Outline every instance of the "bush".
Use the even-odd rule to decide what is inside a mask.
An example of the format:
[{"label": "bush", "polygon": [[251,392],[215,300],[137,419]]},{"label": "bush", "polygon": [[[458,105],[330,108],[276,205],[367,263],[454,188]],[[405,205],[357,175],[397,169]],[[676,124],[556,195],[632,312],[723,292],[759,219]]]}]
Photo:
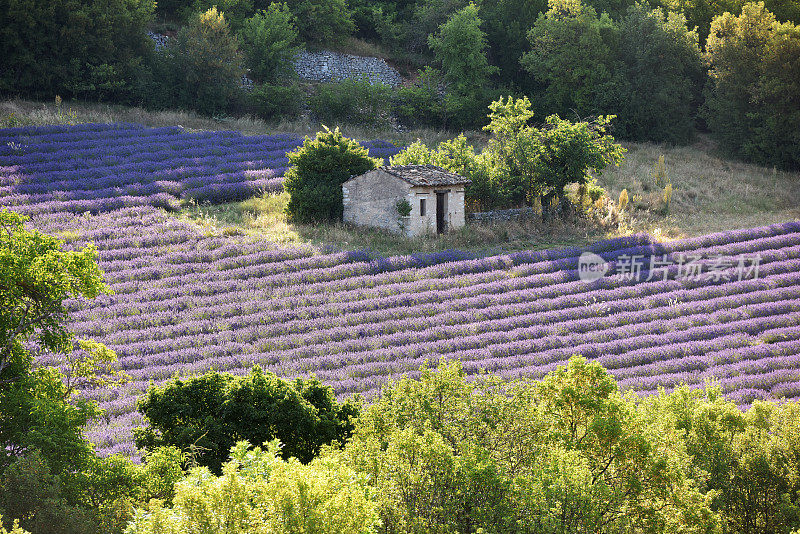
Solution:
[{"label": "bush", "polygon": [[225,112],[240,92],[240,85],[243,72],[243,59],[238,49],[238,42],[231,33],[223,15],[213,8],[193,19],[190,24],[182,29],[168,47],[159,56],[157,81],[160,85],[160,106],[194,110],[207,115],[217,115]]},{"label": "bush", "polygon": [[323,385],[315,379],[286,381],[255,367],[249,375],[241,378],[213,372],[184,381],[175,379],[160,387],[151,387],[138,404],[139,409],[148,419],[151,426],[135,429],[137,447],[150,450],[163,446],[173,446],[185,451],[191,451],[195,460],[218,475],[232,445],[241,439],[262,443],[276,438],[285,443],[282,453],[284,458],[293,457],[307,463],[317,455],[321,446],[335,441],[343,442],[352,430],[351,418],[358,414],[357,406],[350,402],[338,404],[330,387]]},{"label": "bush", "polygon": [[228,534],[274,533],[369,534],[378,526],[378,516],[365,482],[365,475],[356,473],[334,457],[317,459],[305,466],[295,459],[279,460],[280,446],[276,440],[265,444],[265,449],[258,447],[250,449],[248,442],[239,442],[231,449],[230,459],[222,468],[222,476],[214,477],[203,467],[193,469],[187,479],[177,484],[173,508],[154,500],[147,509],[140,509],[126,532],[130,534],[183,534],[187,532],[224,532]]},{"label": "bush", "polygon": [[343,137],[337,127],[333,132],[326,128],[317,134],[315,139],[305,138],[303,146],[287,155],[292,166],[285,173],[284,189],[291,195],[286,210],[291,220],[302,222],[329,221],[341,220],[343,209],[342,191],[341,185],[352,177],[363,173],[382,165],[382,159],[369,158],[368,151],[353,140]]},{"label": "bush", "polygon": [[439,93],[440,73],[429,67],[425,67],[421,72],[418,79],[414,85],[398,87],[395,92],[392,103],[393,113],[402,124],[412,127],[423,126],[441,127],[444,122],[444,102]]},{"label": "bush", "polygon": [[292,61],[302,48],[296,28],[293,21],[293,16],[285,4],[272,3],[267,10],[261,10],[245,21],[239,35],[247,66],[255,80],[262,82],[274,82],[280,78],[291,76],[293,72]]},{"label": "bush", "polygon": [[373,84],[364,76],[359,80],[347,79],[338,82],[318,85],[314,94],[309,97],[309,108],[320,121],[337,123],[346,122],[357,124],[377,124],[387,119],[392,92],[390,87],[380,83]]},{"label": "bush", "polygon": [[0,94],[21,94],[28,98],[52,99],[55,94],[71,97],[135,102],[137,97],[133,90],[137,79],[143,75],[143,59],[152,54],[152,44],[144,32],[152,20],[155,6],[154,0],[6,0],[0,4],[0,55],[3,59],[3,67],[0,71]]},{"label": "bush", "polygon": [[262,84],[255,87],[249,96],[257,116],[265,120],[272,120],[278,118],[292,118],[298,116],[301,112],[304,98],[304,94],[301,88],[297,84],[285,85]]},{"label": "bush", "polygon": [[789,169],[800,168],[800,97],[800,26],[777,23],[773,15],[760,3],[746,3],[739,18],[727,13],[713,20],[707,46],[708,58],[711,64],[711,77],[708,84],[703,115],[713,134],[729,154],[754,162]]}]

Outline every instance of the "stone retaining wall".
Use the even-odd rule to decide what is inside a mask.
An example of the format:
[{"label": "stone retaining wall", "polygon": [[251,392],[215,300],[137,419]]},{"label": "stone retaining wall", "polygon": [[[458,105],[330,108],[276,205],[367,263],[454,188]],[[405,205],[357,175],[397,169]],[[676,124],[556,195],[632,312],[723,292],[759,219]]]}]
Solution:
[{"label": "stone retaining wall", "polygon": [[382,59],[374,57],[364,57],[327,51],[317,52],[302,51],[297,57],[294,62],[295,71],[302,80],[320,82],[328,82],[345,79],[359,79],[366,76],[372,83],[382,83],[394,87],[401,85],[402,79],[399,73]]},{"label": "stone retaining wall", "polygon": [[507,221],[515,219],[532,217],[538,214],[533,208],[521,208],[519,209],[515,209],[497,210],[485,212],[481,212],[467,213],[467,220],[478,222],[501,221]]}]

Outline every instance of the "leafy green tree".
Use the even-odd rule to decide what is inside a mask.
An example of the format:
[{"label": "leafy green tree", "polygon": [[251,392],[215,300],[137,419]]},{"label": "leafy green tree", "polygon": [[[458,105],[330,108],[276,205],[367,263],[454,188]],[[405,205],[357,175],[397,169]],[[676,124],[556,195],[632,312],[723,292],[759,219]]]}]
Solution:
[{"label": "leafy green tree", "polygon": [[96,99],[112,99],[125,102],[135,102],[138,97],[134,92],[136,81],[143,73],[143,63],[152,51],[152,45],[144,31],[152,19],[155,6],[154,0],[4,0],[0,5],[0,54],[3,59],[3,67],[0,71],[0,94],[22,94],[28,97],[51,99],[56,95]]},{"label": "leafy green tree", "polygon": [[[108,490],[122,488],[117,477],[111,488],[99,489],[92,473],[106,473],[105,478],[117,472],[114,459],[97,459],[91,445],[84,439],[82,431],[87,422],[102,413],[95,403],[73,395],[76,386],[113,385],[122,378],[112,366],[117,355],[99,343],[76,339],[67,327],[64,299],[78,297],[92,298],[107,290],[97,263],[97,252],[92,244],[79,251],[63,251],[61,242],[54,237],[25,229],[23,216],[2,209],[0,213],[0,299],[4,304],[0,309],[0,510],[21,520],[21,524],[34,532],[87,532],[104,522],[102,509],[119,497]],[[53,367],[32,367],[31,344],[41,351],[63,355],[67,371],[65,375]]]},{"label": "leafy green tree", "polygon": [[341,185],[352,177],[376,168],[383,164],[382,160],[369,157],[367,149],[363,148],[355,141],[344,137],[338,128],[332,131],[326,128],[313,139],[306,137],[302,146],[287,155],[292,166],[286,171],[284,187],[291,197],[286,209],[291,220],[302,222],[329,221],[341,220],[343,209],[342,191]]},{"label": "leafy green tree", "polygon": [[780,24],[764,6],[763,2],[745,4],[739,17],[727,13],[713,20],[707,46],[708,58],[711,64],[711,78],[707,88],[705,105],[703,115],[714,135],[730,154],[758,163],[785,168],[800,168],[800,109],[797,105],[800,94],[800,28],[790,23]]},{"label": "leafy green tree", "polygon": [[335,441],[343,442],[352,430],[351,418],[358,414],[357,406],[350,402],[338,404],[331,389],[314,379],[286,381],[255,367],[249,375],[240,378],[214,372],[185,380],[175,379],[160,387],[153,386],[139,402],[139,409],[148,419],[150,426],[135,429],[137,447],[150,450],[160,446],[174,446],[194,457],[195,461],[218,474],[232,444],[242,439],[264,442],[277,438],[286,444],[281,451],[285,458],[294,457],[306,463],[317,455],[321,446]]},{"label": "leafy green tree", "polygon": [[387,119],[392,91],[391,87],[382,83],[371,83],[365,74],[359,79],[346,79],[332,83],[319,84],[308,100],[309,107],[319,121],[358,124],[379,124]]},{"label": "leafy green tree", "polygon": [[534,160],[537,185],[541,188],[543,215],[548,217],[552,201],[559,203],[563,198],[566,185],[574,183],[585,184],[590,180],[592,172],[600,171],[609,165],[619,165],[624,157],[625,149],[615,142],[613,137],[605,132],[614,116],[600,116],[595,121],[573,123],[553,115],[546,118],[546,126],[538,130],[536,152]]},{"label": "leafy green tree", "polygon": [[494,2],[482,2],[480,9],[481,16],[486,30],[490,61],[499,68],[499,78],[502,83],[514,85],[524,91],[529,91],[533,89],[530,76],[523,70],[519,68],[522,55],[528,50],[529,44],[527,37],[528,32],[534,25],[540,14],[548,10],[547,0],[499,0]]},{"label": "leafy green tree", "polygon": [[[92,450],[82,437],[82,427],[99,413],[96,404],[79,399],[68,402],[71,392],[57,369],[40,367],[32,370],[33,358],[25,343],[33,341],[40,350],[71,355],[76,341],[66,325],[65,299],[76,296],[91,298],[106,290],[97,262],[97,251],[91,244],[80,251],[61,251],[61,243],[56,238],[24,229],[23,217],[3,209],[0,213],[0,299],[4,304],[0,309],[0,473],[16,458],[32,448],[40,450],[54,473],[64,473],[85,461]],[[88,370],[75,363],[79,375]],[[75,354],[72,361],[79,362],[81,355]],[[90,350],[99,349],[97,345],[87,346]],[[104,357],[112,358],[107,352]]]},{"label": "leafy green tree", "polygon": [[490,65],[487,58],[487,42],[485,33],[482,29],[477,6],[471,3],[455,13],[439,27],[438,32],[429,36],[429,44],[434,53],[436,60],[441,66],[442,75],[447,87],[445,106],[448,124],[460,128],[473,126],[483,118],[486,90],[489,83],[489,77],[497,71],[497,67]]},{"label": "leafy green tree", "polygon": [[239,34],[247,64],[253,77],[259,82],[274,82],[283,77],[289,77],[292,73],[292,61],[302,48],[292,15],[286,4],[272,3],[267,10],[262,10],[246,20]]},{"label": "leafy green tree", "polygon": [[613,128],[616,135],[628,139],[661,142],[688,142],[693,135],[695,115],[700,104],[700,94],[706,75],[703,65],[696,32],[687,30],[684,16],[670,12],[666,17],[660,9],[651,10],[647,5],[637,4],[631,7],[619,24],[619,62],[622,74],[615,86],[616,93],[609,100],[614,101],[610,105],[618,117]]},{"label": "leafy green tree", "polygon": [[243,59],[238,47],[238,40],[231,33],[224,17],[215,7],[193,18],[190,24],[184,27],[161,55],[160,71],[158,75],[163,93],[162,104],[187,109],[192,109],[207,115],[221,114],[227,110],[240,91],[239,86],[243,72]]},{"label": "leafy green tree", "polygon": [[233,32],[238,31],[242,26],[246,18],[250,16],[255,12],[253,0],[190,0],[179,11],[180,18],[186,23],[190,23],[199,13],[203,13],[215,7],[220,13],[224,14],[226,20]]},{"label": "leafy green tree", "polygon": [[154,501],[145,509],[138,510],[134,520],[126,531],[130,534],[182,534],[186,532],[223,532],[230,534],[272,533],[371,534],[379,525],[376,508],[367,489],[364,475],[356,473],[334,457],[317,458],[305,466],[294,458],[280,460],[280,444],[275,440],[264,444],[266,448],[256,447],[251,449],[247,442],[237,442],[230,452],[230,460],[223,465],[221,476],[214,476],[204,467],[194,468],[186,479],[176,484],[174,506],[166,507],[161,501]]},{"label": "leafy green tree", "polygon": [[614,92],[614,84],[619,76],[616,61],[616,44],[619,29],[605,13],[599,17],[594,9],[578,0],[549,0],[547,13],[540,16],[528,34],[532,49],[521,57],[521,65],[529,72],[536,87],[534,100],[537,104],[536,112],[546,116],[554,113],[564,116],[576,115],[580,118],[605,112],[606,95]]},{"label": "leafy green tree", "polygon": [[743,0],[659,0],[655,4],[668,11],[678,13],[684,15],[687,21],[687,27],[692,30],[696,30],[698,34],[701,45],[705,44],[709,34],[711,23],[713,19],[726,13],[730,13],[737,15],[740,13],[744,2]]}]

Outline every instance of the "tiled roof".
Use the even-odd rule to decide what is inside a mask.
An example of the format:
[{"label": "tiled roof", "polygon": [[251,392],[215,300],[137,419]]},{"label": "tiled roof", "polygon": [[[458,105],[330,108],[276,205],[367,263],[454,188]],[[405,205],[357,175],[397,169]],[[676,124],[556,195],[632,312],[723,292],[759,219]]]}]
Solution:
[{"label": "tiled roof", "polygon": [[438,186],[468,184],[472,182],[469,179],[436,166],[432,165],[400,165],[396,166],[386,166],[378,168],[415,186]]}]

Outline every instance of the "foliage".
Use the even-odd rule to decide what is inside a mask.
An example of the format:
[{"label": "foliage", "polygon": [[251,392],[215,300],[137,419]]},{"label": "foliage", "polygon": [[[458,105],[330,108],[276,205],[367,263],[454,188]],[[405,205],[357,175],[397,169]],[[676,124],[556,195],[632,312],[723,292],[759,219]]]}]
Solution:
[{"label": "foliage", "polygon": [[800,27],[790,23],[782,24],[776,22],[774,16],[760,3],[746,3],[739,18],[728,13],[714,19],[707,45],[708,58],[711,64],[711,77],[708,85],[704,115],[709,127],[724,149],[733,155],[758,163],[784,168],[800,168],[800,109],[797,105],[800,93]]},{"label": "foliage", "polygon": [[144,32],[152,18],[155,6],[154,0],[5,0],[0,6],[0,54],[3,58],[3,68],[0,72],[0,94],[21,94],[35,98],[50,99],[56,94],[73,97],[135,102],[138,96],[134,92],[137,78],[143,75],[143,66],[153,47]]},{"label": "foliage", "polygon": [[15,459],[0,477],[0,511],[8,517],[17,517],[22,527],[36,534],[81,534],[92,531],[96,525],[91,511],[76,505],[67,498],[69,491],[64,488],[60,477],[52,473],[47,462],[37,450]]},{"label": "foliage", "polygon": [[744,0],[658,0],[655,4],[665,10],[683,15],[686,19],[686,26],[690,29],[696,29],[699,37],[699,42],[704,44],[708,38],[711,24],[713,19],[726,13],[738,15],[741,11]]},{"label": "foliage", "polygon": [[274,440],[261,447],[250,448],[248,442],[239,442],[231,449],[229,461],[224,464],[221,476],[214,476],[204,467],[194,468],[186,479],[177,484],[173,508],[169,508],[156,499],[146,509],[139,509],[126,534],[182,534],[186,532],[224,532],[228,534],[307,533],[329,534],[341,533],[366,534],[373,532],[378,523],[376,508],[361,475],[354,472],[333,457],[315,459],[306,466],[294,459],[280,460],[280,444]]},{"label": "foliage", "polygon": [[356,142],[343,136],[338,128],[332,131],[326,128],[313,139],[306,137],[302,147],[287,154],[291,166],[286,172],[284,188],[290,195],[290,200],[287,206],[287,213],[292,220],[306,222],[340,220],[342,216],[343,206],[341,185],[352,177],[362,174],[381,165],[383,160],[368,157],[368,151]]},{"label": "foliage", "polygon": [[299,379],[289,382],[255,367],[248,376],[240,377],[213,372],[185,380],[175,379],[160,387],[152,386],[138,404],[140,411],[149,419],[150,427],[136,429],[136,446],[150,450],[163,445],[173,446],[190,454],[196,462],[218,474],[231,446],[238,440],[268,441],[276,438],[285,443],[282,453],[285,458],[294,457],[305,463],[314,458],[322,445],[335,441],[343,442],[352,430],[351,418],[357,414],[358,407],[350,402],[338,404],[331,388],[314,379]]},{"label": "foliage", "polygon": [[296,20],[299,32],[304,42],[327,44],[333,44],[339,42],[354,31],[355,27],[346,0],[288,0],[286,4],[294,15]]},{"label": "foliage", "polygon": [[157,105],[195,110],[206,115],[217,115],[225,112],[240,91],[239,85],[243,70],[243,59],[239,51],[237,39],[231,34],[223,14],[212,8],[196,17],[181,30],[165,51],[160,53],[156,71],[162,94]]},{"label": "foliage", "polygon": [[250,95],[250,98],[255,109],[257,116],[265,120],[270,120],[283,117],[290,118],[297,117],[300,113],[302,108],[304,97],[303,91],[298,84],[283,85],[263,84],[254,87]]},{"label": "foliage", "polygon": [[696,32],[687,30],[685,17],[671,12],[665,16],[661,10],[652,10],[644,4],[638,3],[630,8],[619,24],[619,61],[622,77],[614,86],[616,93],[612,98],[613,111],[618,117],[614,125],[615,135],[628,139],[658,142],[688,142],[692,137],[694,128],[693,119],[700,104],[700,91],[706,75],[703,66]]},{"label": "foliage", "polygon": [[539,107],[538,112],[543,114],[576,115],[580,118],[604,112],[606,95],[614,94],[615,75],[618,71],[615,64],[617,27],[606,14],[598,17],[594,9],[578,0],[549,0],[547,12],[539,17],[528,35],[532,50],[522,55],[521,64],[530,73],[537,88],[534,100]]},{"label": "foliage", "polygon": [[429,44],[434,53],[437,62],[441,64],[442,75],[447,87],[447,94],[445,98],[445,107],[449,122],[458,127],[469,127],[482,117],[481,111],[485,104],[483,100],[489,80],[489,76],[497,72],[497,68],[489,64],[486,53],[487,43],[485,34],[480,27],[482,22],[478,15],[478,7],[472,3],[455,13],[444,23],[440,26],[437,33],[429,36]]},{"label": "foliage", "polygon": [[239,35],[247,66],[255,80],[262,82],[269,82],[273,83],[280,78],[290,76],[292,72],[292,61],[302,48],[292,15],[286,4],[272,3],[267,10],[261,10],[245,21]]},{"label": "foliage", "polygon": [[610,165],[619,165],[623,159],[626,150],[614,142],[614,138],[605,132],[613,117],[600,116],[595,121],[574,123],[555,116],[546,117],[546,126],[538,131],[536,152],[534,156],[535,171],[543,197],[542,204],[543,208],[548,206],[551,199],[560,200],[563,196],[565,187],[571,183],[584,184],[590,179],[591,173],[599,171]]},{"label": "foliage", "polygon": [[631,398],[621,397],[612,378],[600,366],[576,357],[538,383],[505,383],[486,375],[467,382],[458,362],[441,363],[437,372],[423,367],[419,380],[403,379],[385,389],[379,401],[364,412],[344,454],[357,471],[369,473],[384,524],[394,532],[552,532],[705,531],[717,522],[706,500],[683,470],[690,461],[676,429],[640,414]]},{"label": "foliage", "polygon": [[444,102],[439,93],[440,73],[436,70],[426,66],[420,73],[418,78],[414,84],[398,87],[394,93],[392,105],[393,113],[403,125],[412,126],[440,126],[444,124]]},{"label": "foliage", "polygon": [[362,124],[375,125],[386,119],[388,114],[392,92],[390,87],[381,83],[372,83],[365,75],[359,79],[346,79],[333,83],[320,84],[309,98],[308,103],[311,110],[318,119],[325,122],[346,122],[354,124]]},{"label": "foliage", "polygon": [[[220,14],[224,14],[226,20],[234,32],[239,30],[243,25],[246,18],[254,13],[254,0],[189,0],[185,2],[187,5],[179,10],[179,16],[185,22],[191,23],[192,19],[199,13],[203,13],[216,8]],[[161,2],[157,2],[160,10]]]},{"label": "foliage", "polygon": [[0,514],[0,534],[31,534],[20,527],[19,528],[18,520],[14,520],[10,531],[5,529],[2,525],[3,523],[2,517]]},{"label": "foliage", "polygon": [[396,202],[395,208],[397,212],[400,217],[408,217],[412,210],[410,202],[406,199],[402,199]]},{"label": "foliage", "polygon": [[[0,215],[0,299],[4,304],[0,312],[0,427],[0,473],[7,467],[13,458],[32,448],[40,449],[55,474],[63,473],[86,458],[90,451],[89,445],[82,439],[81,429],[86,422],[98,414],[96,404],[79,399],[72,403],[66,402],[72,391],[63,383],[58,369],[39,367],[32,371],[32,356],[26,344],[32,341],[39,350],[65,354],[72,353],[75,340],[66,325],[65,299],[75,296],[92,298],[107,290],[97,263],[97,250],[92,244],[79,251],[61,251],[61,242],[53,237],[24,229],[23,217],[3,209]],[[84,366],[75,358],[75,379],[85,378],[92,373],[92,368]],[[103,346],[86,344],[90,348],[100,350]],[[105,353],[110,361],[114,357]]]}]

